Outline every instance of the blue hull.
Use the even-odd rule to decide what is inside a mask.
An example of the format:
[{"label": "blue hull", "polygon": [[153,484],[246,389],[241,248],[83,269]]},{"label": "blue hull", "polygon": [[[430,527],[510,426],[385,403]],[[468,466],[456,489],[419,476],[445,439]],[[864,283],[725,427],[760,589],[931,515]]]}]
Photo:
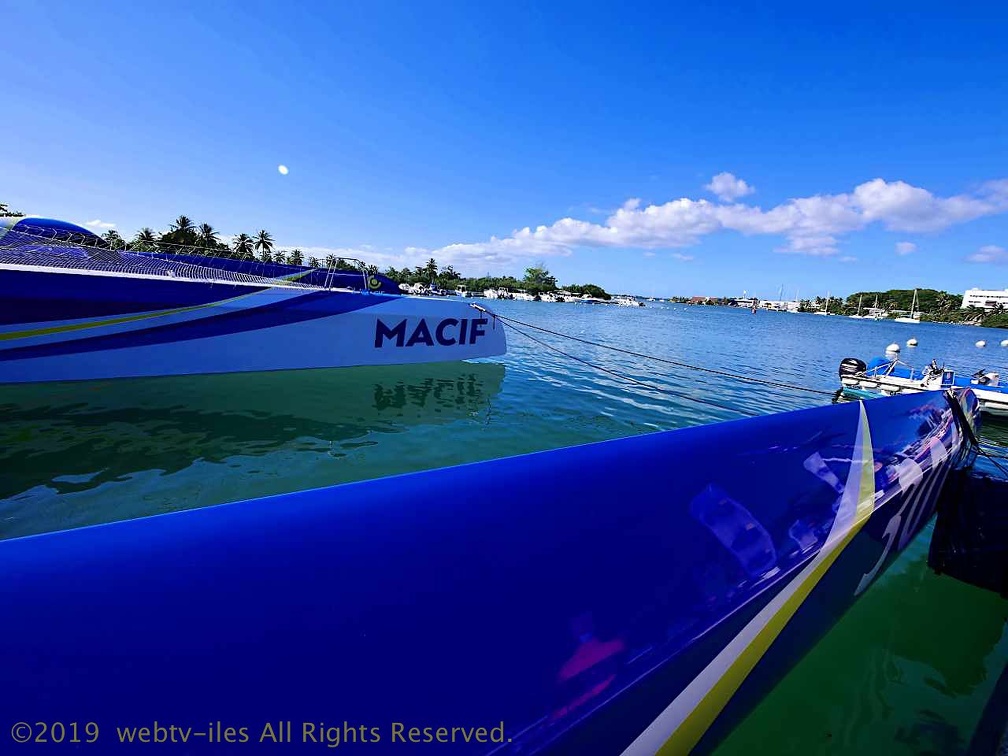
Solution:
[{"label": "blue hull", "polygon": [[399,296],[394,283],[380,276],[188,255],[139,254],[70,243],[75,239],[59,239],[60,244],[41,244],[37,234],[72,234],[67,224],[31,219],[33,234],[23,231],[24,220],[0,231],[0,375],[0,384],[245,372],[454,361],[499,355],[507,351],[503,325],[461,301]]},{"label": "blue hull", "polygon": [[[929,520],[948,471],[969,461],[964,437],[944,394],[932,393],[834,406],[655,434],[27,538],[0,543],[1,669],[0,706],[10,723],[79,722],[96,724],[103,752],[115,752],[128,727],[190,728],[185,753],[220,753],[227,732],[247,750],[309,750],[353,739],[376,753],[395,752],[415,741],[454,740],[459,751],[685,752],[710,748],[838,618]],[[975,397],[958,397],[972,425],[978,421]]]}]

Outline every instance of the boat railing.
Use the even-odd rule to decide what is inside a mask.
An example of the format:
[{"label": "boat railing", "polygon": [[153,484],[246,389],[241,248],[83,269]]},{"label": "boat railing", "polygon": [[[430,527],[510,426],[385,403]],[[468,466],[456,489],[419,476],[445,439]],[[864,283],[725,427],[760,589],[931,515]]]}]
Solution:
[{"label": "boat railing", "polygon": [[[0,265],[53,268],[132,276],[161,276],[192,281],[230,283],[256,286],[319,289],[326,287],[300,281],[290,277],[267,276],[215,266],[210,258],[203,264],[173,258],[171,253],[110,248],[71,240],[37,237],[33,234],[18,234],[16,239],[9,232],[0,246]],[[363,273],[365,280],[365,291],[367,274]]]},{"label": "boat railing", "polygon": [[0,264],[4,265],[54,268],[135,276],[162,276],[194,281],[231,283],[261,286],[318,289],[323,287],[288,279],[269,277],[180,261],[167,260],[138,253],[98,249],[72,250],[54,245],[32,245],[28,247],[0,248]]}]

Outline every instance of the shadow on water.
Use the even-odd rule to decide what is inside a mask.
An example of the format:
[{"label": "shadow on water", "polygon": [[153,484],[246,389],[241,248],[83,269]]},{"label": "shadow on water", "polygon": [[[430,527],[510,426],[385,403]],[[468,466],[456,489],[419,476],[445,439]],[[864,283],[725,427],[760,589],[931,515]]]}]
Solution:
[{"label": "shadow on water", "polygon": [[[326,484],[360,476],[338,472],[339,462],[384,434],[478,418],[489,412],[491,401],[500,391],[506,369],[498,363],[456,363],[197,376],[0,387],[0,537],[211,503]],[[142,500],[155,483],[138,490],[135,482],[153,472],[168,491],[166,478],[177,477],[196,467],[203,468],[200,482],[176,492],[176,504],[143,505]],[[54,513],[54,501],[100,490],[127,494],[135,503],[121,505],[118,513],[79,515],[69,500]],[[206,478],[226,476],[229,467],[233,481],[216,495],[206,496]],[[264,488],[253,479],[257,474],[271,479]],[[216,472],[206,470],[208,465],[222,468]]]}]

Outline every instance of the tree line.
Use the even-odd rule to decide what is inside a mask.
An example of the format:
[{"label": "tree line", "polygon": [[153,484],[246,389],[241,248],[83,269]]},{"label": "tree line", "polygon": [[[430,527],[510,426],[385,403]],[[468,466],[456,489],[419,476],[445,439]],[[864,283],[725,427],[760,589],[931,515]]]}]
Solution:
[{"label": "tree line", "polygon": [[[991,327],[1008,327],[1008,314],[1000,304],[989,310],[972,306],[965,308],[961,307],[963,295],[935,289],[917,289],[917,311],[923,321],[961,323]],[[857,314],[859,298],[862,303],[862,310],[873,305],[878,296],[878,306],[890,312],[910,312],[913,305],[914,289],[898,290],[857,292],[847,297],[842,304],[841,314]]]},{"label": "tree line", "polygon": [[240,233],[228,244],[221,240],[219,233],[213,226],[207,223],[196,224],[188,216],[180,215],[171,225],[169,230],[159,234],[149,227],[141,228],[130,241],[124,240],[114,228],[107,231],[100,237],[113,248],[139,252],[188,252],[208,256],[225,257],[235,259],[302,266],[358,270],[364,268],[370,273],[377,272],[377,266],[368,266],[330,254],[323,260],[313,256],[306,257],[302,250],[296,248],[287,250],[278,248],[270,232],[263,228],[253,235]]},{"label": "tree line", "polygon": [[430,258],[425,265],[412,268],[406,267],[399,269],[388,267],[383,274],[401,284],[432,284],[438,288],[450,290],[460,288],[473,292],[482,292],[488,289],[497,289],[522,290],[533,295],[539,295],[563,289],[577,295],[587,294],[602,299],[610,299],[611,295],[601,287],[594,284],[569,284],[561,287],[554,276],[541,263],[526,269],[523,279],[518,279],[513,276],[492,276],[488,274],[482,277],[463,277],[450,264],[441,268],[434,258]]}]

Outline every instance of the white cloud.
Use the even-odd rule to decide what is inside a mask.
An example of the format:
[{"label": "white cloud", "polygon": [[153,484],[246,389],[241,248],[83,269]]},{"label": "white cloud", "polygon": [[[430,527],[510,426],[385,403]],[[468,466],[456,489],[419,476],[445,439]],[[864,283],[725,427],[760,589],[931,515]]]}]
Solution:
[{"label": "white cloud", "polygon": [[523,228],[506,237],[492,237],[486,242],[457,243],[424,252],[460,267],[471,263],[484,271],[487,264],[507,264],[532,257],[568,256],[576,247],[654,249],[691,247],[704,237],[717,232],[732,231],[748,236],[783,236],[784,244],[775,246],[778,252],[826,257],[838,254],[841,237],[876,223],[893,230],[936,231],[986,215],[1008,212],[1008,179],[986,182],[973,194],[943,198],[903,182],[874,179],[856,186],[850,193],[816,195],[790,199],[768,209],[739,202],[725,203],[684,197],[659,204],[644,205],[638,198],[629,199],[603,222],[596,223],[567,217],[550,224]]},{"label": "white cloud", "polygon": [[915,232],[940,230],[956,224],[1008,209],[999,196],[999,189],[993,186],[984,198],[959,195],[946,198],[938,198],[925,189],[912,186],[902,181],[889,183],[879,178],[860,185],[854,189],[854,200],[866,222],[880,221],[890,230]]},{"label": "white cloud", "polygon": [[995,205],[1003,208],[1008,205],[1008,179],[1000,179],[998,180],[988,181],[981,185],[978,194],[985,199]]},{"label": "white cloud", "polygon": [[843,256],[838,259],[838,262],[843,263],[852,263],[857,261],[857,257],[853,256]]},{"label": "white cloud", "polygon": [[967,261],[978,263],[1008,263],[1008,249],[995,245],[987,245],[982,247],[975,253],[967,257]]},{"label": "white cloud", "polygon": [[[383,268],[422,265],[432,256],[442,265],[452,265],[461,272],[481,274],[547,258],[569,256],[577,248],[641,249],[646,253],[661,249],[684,249],[695,245],[704,237],[716,233],[733,232],[748,236],[776,236],[781,242],[767,246],[784,253],[824,257],[838,256],[843,236],[875,224],[898,231],[936,231],[980,217],[1008,212],[1008,178],[980,184],[973,193],[943,198],[904,182],[875,179],[856,186],[848,193],[816,195],[789,199],[768,209],[739,202],[721,202],[683,197],[658,204],[646,204],[637,198],[630,198],[604,220],[596,222],[566,217],[549,224],[515,230],[509,235],[476,242],[456,242],[437,248],[408,246],[397,252],[362,246],[353,248],[301,247],[307,256],[324,257],[329,254],[366,260]],[[968,259],[978,262],[992,262],[1007,254],[995,247],[985,247]],[[896,243],[897,254],[910,254],[917,246],[906,241]],[[682,262],[692,261],[694,256],[676,251],[671,257]],[[837,261],[854,262],[852,256],[839,256]]]},{"label": "white cloud", "polygon": [[85,225],[90,228],[106,230],[116,228],[116,223],[105,222],[98,219],[88,221]]},{"label": "white cloud", "polygon": [[747,235],[762,234],[783,235],[788,239],[788,245],[776,250],[815,256],[826,256],[835,254],[838,235],[859,229],[865,224],[853,206],[848,195],[817,195],[812,197],[792,199],[765,212],[759,208],[739,204],[722,207],[719,213],[724,227]]},{"label": "white cloud", "polygon": [[755,189],[749,185],[743,180],[738,178],[729,172],[723,172],[714,176],[709,184],[703,187],[723,201],[728,202],[750,194],[755,193]]},{"label": "white cloud", "polygon": [[657,253],[656,253],[652,251],[645,251],[643,254],[644,257],[655,257]]}]

